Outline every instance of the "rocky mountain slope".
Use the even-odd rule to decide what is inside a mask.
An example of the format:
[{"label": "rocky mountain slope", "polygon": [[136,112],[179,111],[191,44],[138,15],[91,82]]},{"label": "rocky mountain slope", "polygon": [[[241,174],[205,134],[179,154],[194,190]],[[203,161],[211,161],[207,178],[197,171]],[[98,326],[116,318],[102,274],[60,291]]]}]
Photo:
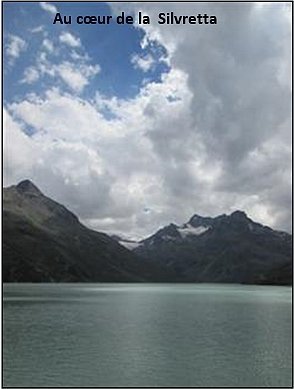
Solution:
[{"label": "rocky mountain slope", "polygon": [[3,194],[3,282],[63,282],[78,281],[82,282],[111,281],[144,281],[156,278],[160,274],[160,269],[149,262],[142,266],[135,254],[126,249],[117,242],[105,234],[92,231],[81,224],[76,216],[61,205],[47,197],[30,181],[26,180],[17,185],[4,189]]},{"label": "rocky mountain slope", "polygon": [[123,240],[116,236],[110,237],[105,234],[90,230],[80,223],[77,217],[63,206],[45,196],[32,182],[27,180],[3,190],[3,282],[196,282],[218,282],[284,284],[292,284],[292,236],[287,233],[278,231],[254,222],[243,212],[237,211],[229,215],[222,215],[215,218],[194,215],[188,222],[181,226],[171,224],[161,229],[153,235],[139,242]]},{"label": "rocky mountain slope", "polygon": [[139,243],[133,250],[136,254],[162,264],[176,273],[180,280],[194,282],[225,282],[290,284],[292,280],[292,236],[284,232],[276,231],[253,221],[243,212],[237,211],[229,215],[222,215],[215,218],[194,215],[188,222],[181,226],[171,224],[163,228],[153,235]]}]

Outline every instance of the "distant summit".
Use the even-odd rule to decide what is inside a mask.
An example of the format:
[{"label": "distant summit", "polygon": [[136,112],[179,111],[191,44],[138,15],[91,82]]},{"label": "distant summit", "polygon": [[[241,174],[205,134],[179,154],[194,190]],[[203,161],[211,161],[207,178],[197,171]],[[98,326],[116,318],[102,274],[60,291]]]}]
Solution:
[{"label": "distant summit", "polygon": [[244,218],[248,219],[248,217],[246,213],[243,211],[237,210],[231,213],[233,214],[229,215],[232,217]]},{"label": "distant summit", "polygon": [[292,284],[292,236],[284,232],[276,231],[253,221],[243,211],[237,210],[229,215],[222,214],[216,217],[205,217],[194,214],[187,223],[180,226],[173,224],[168,225],[149,237],[139,242],[133,251],[144,258],[148,258],[165,265],[176,272],[179,278],[188,282],[224,282],[247,283],[269,283]]},{"label": "distant summit", "polygon": [[16,189],[21,193],[26,193],[38,195],[42,194],[42,192],[29,180],[27,179],[20,182],[20,183],[16,185]]}]

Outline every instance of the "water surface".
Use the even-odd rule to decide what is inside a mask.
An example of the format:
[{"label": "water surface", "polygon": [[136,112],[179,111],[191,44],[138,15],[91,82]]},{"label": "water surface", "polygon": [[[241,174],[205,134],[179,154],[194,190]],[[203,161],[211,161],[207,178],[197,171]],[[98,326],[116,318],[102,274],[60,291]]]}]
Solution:
[{"label": "water surface", "polygon": [[285,287],[199,284],[33,284],[5,284],[4,288],[3,369],[5,386],[216,386],[291,386],[291,368],[292,364],[291,347],[291,288]]}]

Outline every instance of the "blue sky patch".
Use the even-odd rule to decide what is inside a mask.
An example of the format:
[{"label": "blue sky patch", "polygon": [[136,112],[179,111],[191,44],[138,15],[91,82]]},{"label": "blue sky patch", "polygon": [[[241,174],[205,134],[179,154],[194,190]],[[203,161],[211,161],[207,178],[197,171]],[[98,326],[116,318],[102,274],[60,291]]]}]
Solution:
[{"label": "blue sky patch", "polygon": [[[168,66],[160,59],[166,55],[164,47],[155,44],[142,50],[140,43],[143,37],[144,33],[132,25],[119,25],[115,23],[108,25],[89,25],[73,23],[69,25],[53,25],[54,13],[45,11],[39,3],[33,2],[24,3],[16,2],[3,4],[4,12],[4,75],[4,98],[6,103],[19,98],[30,92],[40,94],[51,87],[58,87],[68,92],[72,92],[69,80],[64,81],[70,74],[73,67],[82,66],[81,71],[86,78],[91,77],[91,81],[82,88],[76,87],[76,91],[84,98],[92,98],[98,92],[106,97],[130,98],[135,96],[139,91],[145,79],[158,82],[162,73],[168,71]],[[78,15],[111,15],[113,10],[105,3],[45,3],[54,8],[63,15],[71,15],[74,21]],[[139,59],[152,55],[153,65],[146,70],[136,66],[132,60],[136,55]],[[88,75],[88,66],[99,66],[99,72]],[[75,41],[60,39],[65,34],[74,37]],[[16,53],[9,51],[9,47],[14,44]],[[12,40],[20,38],[19,43]],[[60,64],[64,65],[59,69]]]}]

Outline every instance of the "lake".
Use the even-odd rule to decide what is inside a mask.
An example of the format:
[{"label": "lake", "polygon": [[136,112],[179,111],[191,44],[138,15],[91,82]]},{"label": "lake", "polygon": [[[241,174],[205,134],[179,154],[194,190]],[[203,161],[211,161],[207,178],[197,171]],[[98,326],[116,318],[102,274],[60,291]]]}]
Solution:
[{"label": "lake", "polygon": [[5,386],[216,386],[292,386],[291,379],[292,354],[291,287],[203,284],[5,284],[3,312],[3,370]]}]

